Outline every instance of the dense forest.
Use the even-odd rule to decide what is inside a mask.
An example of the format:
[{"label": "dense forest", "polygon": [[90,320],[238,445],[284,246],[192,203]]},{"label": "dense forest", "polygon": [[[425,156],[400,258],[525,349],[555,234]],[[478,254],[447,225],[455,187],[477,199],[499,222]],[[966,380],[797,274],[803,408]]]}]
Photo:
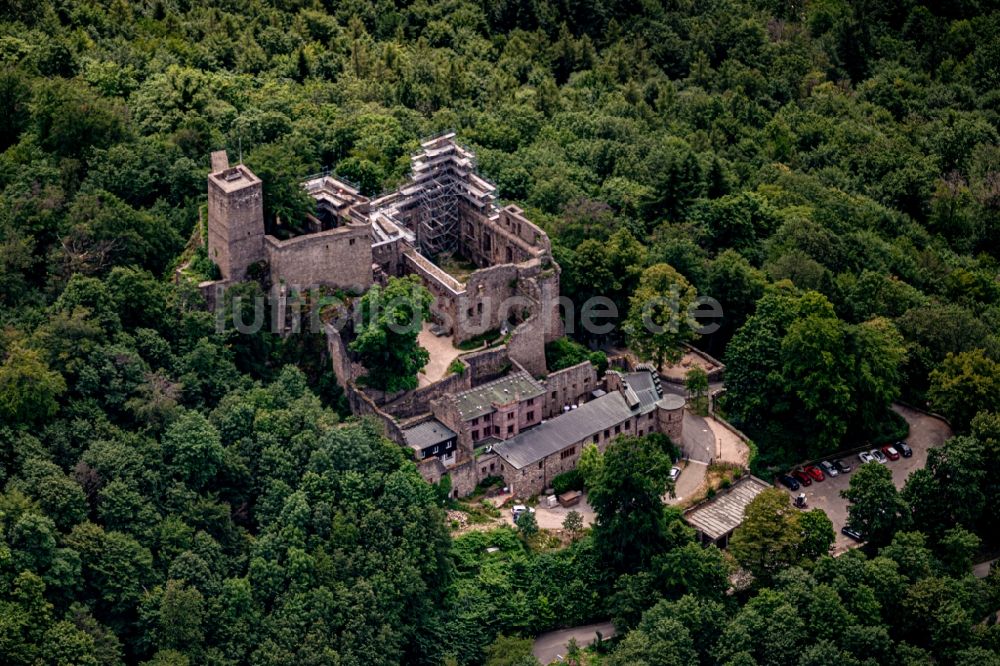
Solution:
[{"label": "dense forest", "polygon": [[[0,6],[0,658],[3,664],[471,664],[532,664],[521,636],[612,617],[621,638],[589,659],[614,665],[1000,664],[1000,572],[974,579],[970,563],[997,548],[1000,449],[1000,170],[1000,12],[993,1],[699,0],[661,2],[520,0],[375,1],[5,0]],[[899,492],[875,471],[858,476],[851,509],[868,528],[869,545],[834,559],[826,554],[834,534],[822,512],[791,513],[774,495],[761,501],[728,553],[698,545],[676,511],[661,506],[670,453],[652,439],[624,439],[583,467],[598,523],[564,548],[538,548],[513,529],[449,537],[439,489],[423,482],[407,454],[366,421],[349,418],[316,336],[243,335],[218,326],[192,286],[171,279],[199,220],[210,151],[226,148],[264,179],[267,224],[278,234],[310,206],[298,180],[327,167],[374,195],[401,182],[420,138],[450,128],[477,153],[479,170],[551,234],[565,294],[578,302],[604,294],[626,309],[664,271],[724,307],[722,328],[693,342],[727,361],[725,413],[755,440],[760,473],[864,439],[892,438],[900,429],[886,408],[898,398],[945,413],[958,432]],[[623,343],[622,332],[596,337],[574,333],[591,347]]]}]

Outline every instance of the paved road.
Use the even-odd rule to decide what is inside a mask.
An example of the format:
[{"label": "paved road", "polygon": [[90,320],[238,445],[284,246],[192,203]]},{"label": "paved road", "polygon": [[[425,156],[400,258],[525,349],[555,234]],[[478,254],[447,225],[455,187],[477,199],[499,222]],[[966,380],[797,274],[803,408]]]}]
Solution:
[{"label": "paved road", "polygon": [[672,498],[668,496],[664,498],[665,503],[672,505],[678,505],[690,501],[691,498],[703,484],[706,476],[707,468],[707,464],[692,460],[681,462],[682,472],[675,485],[675,497]]},{"label": "paved road", "polygon": [[591,645],[596,639],[597,632],[601,633],[602,638],[606,639],[614,636],[614,628],[611,622],[598,623],[544,633],[538,636],[535,640],[532,651],[535,657],[545,666],[556,660],[558,656],[565,656],[567,643],[574,637],[581,648]]},{"label": "paved road", "polygon": [[972,570],[974,575],[979,578],[986,578],[989,574],[991,565],[998,560],[995,559],[979,563],[974,565]]},{"label": "paved road", "polygon": [[682,455],[693,461],[697,461],[708,464],[717,456],[717,445],[715,435],[704,418],[703,418],[685,409],[683,419],[682,448]]}]

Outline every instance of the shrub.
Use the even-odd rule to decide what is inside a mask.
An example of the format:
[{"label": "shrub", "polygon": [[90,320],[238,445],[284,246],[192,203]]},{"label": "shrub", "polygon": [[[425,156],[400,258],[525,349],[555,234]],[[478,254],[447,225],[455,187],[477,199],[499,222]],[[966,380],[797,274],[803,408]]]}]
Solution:
[{"label": "shrub", "polygon": [[574,469],[555,476],[552,480],[552,487],[557,495],[562,494],[571,490],[582,490],[584,487],[584,480],[579,471]]}]

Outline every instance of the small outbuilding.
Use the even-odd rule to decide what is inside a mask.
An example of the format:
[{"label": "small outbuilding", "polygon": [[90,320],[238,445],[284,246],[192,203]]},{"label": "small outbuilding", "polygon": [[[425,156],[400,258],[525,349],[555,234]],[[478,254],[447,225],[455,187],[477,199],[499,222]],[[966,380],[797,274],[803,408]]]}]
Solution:
[{"label": "small outbuilding", "polygon": [[742,524],[746,508],[755,497],[772,485],[752,475],[747,475],[736,482],[727,490],[685,511],[684,515],[685,521],[697,531],[699,540],[705,545],[713,543],[722,549],[728,545],[729,538],[736,528]]}]

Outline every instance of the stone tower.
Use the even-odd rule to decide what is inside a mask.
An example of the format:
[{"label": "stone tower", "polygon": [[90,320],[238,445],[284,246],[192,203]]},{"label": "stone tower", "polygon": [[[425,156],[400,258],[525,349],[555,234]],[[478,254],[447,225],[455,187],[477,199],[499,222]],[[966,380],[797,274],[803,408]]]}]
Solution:
[{"label": "stone tower", "polygon": [[216,151],[211,154],[212,170],[208,177],[208,255],[219,267],[224,279],[231,281],[244,281],[249,266],[264,259],[264,231],[262,181],[242,164],[230,167],[226,151]]}]

